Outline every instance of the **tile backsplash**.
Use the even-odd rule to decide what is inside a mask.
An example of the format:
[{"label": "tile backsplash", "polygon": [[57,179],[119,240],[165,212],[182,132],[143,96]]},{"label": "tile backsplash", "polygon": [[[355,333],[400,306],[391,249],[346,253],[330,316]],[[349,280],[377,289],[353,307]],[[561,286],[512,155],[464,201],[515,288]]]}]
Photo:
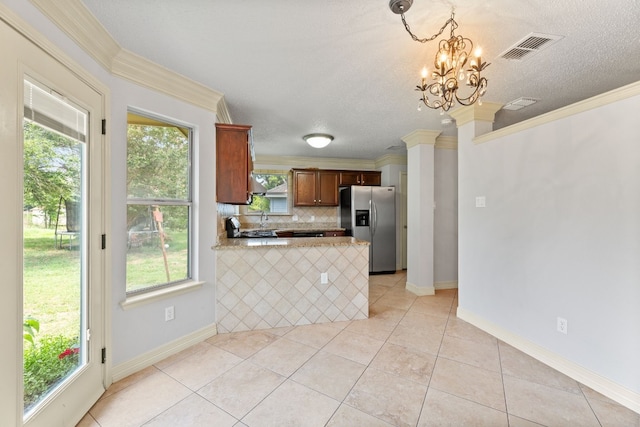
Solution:
[{"label": "tile backsplash", "polygon": [[[339,207],[290,207],[290,214],[286,215],[268,215],[268,221],[266,221],[266,228],[295,229],[328,228],[339,227]],[[230,216],[236,215],[236,210],[235,206],[222,204],[218,204],[217,221],[218,219],[218,236],[226,236],[225,227],[225,219]],[[242,215],[237,216],[241,224],[241,229],[251,229],[260,228],[260,215]]]}]

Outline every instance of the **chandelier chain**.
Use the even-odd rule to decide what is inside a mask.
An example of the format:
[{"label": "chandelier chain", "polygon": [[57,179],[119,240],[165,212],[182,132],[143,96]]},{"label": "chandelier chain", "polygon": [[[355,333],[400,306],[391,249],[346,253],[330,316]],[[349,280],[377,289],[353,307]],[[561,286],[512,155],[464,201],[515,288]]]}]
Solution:
[{"label": "chandelier chain", "polygon": [[413,40],[422,43],[426,43],[435,39],[441,35],[444,31],[448,25],[451,25],[451,38],[454,34],[454,30],[458,27],[458,25],[454,18],[454,11],[452,10],[451,16],[440,29],[437,33],[427,38],[418,38],[411,30],[409,25],[406,21],[404,13],[401,13],[401,19],[407,32],[408,32]]}]

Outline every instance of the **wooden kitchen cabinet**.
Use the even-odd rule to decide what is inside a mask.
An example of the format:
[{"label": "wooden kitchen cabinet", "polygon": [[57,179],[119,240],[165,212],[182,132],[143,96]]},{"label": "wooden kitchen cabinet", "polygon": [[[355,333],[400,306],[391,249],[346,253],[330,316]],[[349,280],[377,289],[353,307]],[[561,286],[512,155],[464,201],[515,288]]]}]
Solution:
[{"label": "wooden kitchen cabinet", "polygon": [[323,235],[325,236],[323,237],[338,237],[345,236],[345,231],[324,231]]},{"label": "wooden kitchen cabinet", "polygon": [[216,123],[216,202],[238,205],[245,205],[251,203],[251,185],[254,155],[251,134],[251,126]]},{"label": "wooden kitchen cabinet", "polygon": [[338,189],[339,173],[335,171],[311,169],[293,169],[293,180],[294,206],[338,206]]},{"label": "wooden kitchen cabinet", "polygon": [[360,185],[381,186],[381,172],[377,171],[340,171],[340,178],[339,185],[341,186]]}]

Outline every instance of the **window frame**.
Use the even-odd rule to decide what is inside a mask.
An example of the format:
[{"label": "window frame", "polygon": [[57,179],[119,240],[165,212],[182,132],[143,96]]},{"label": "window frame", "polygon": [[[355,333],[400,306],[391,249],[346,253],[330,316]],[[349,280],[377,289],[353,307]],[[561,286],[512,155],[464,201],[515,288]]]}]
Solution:
[{"label": "window frame", "polygon": [[[291,175],[289,171],[283,170],[254,170],[252,175],[279,175],[284,176],[287,184],[286,207],[286,212],[264,212],[270,216],[291,216],[292,214],[291,192],[292,188],[291,183]],[[240,206],[240,214],[250,216],[261,215],[262,212],[259,210],[251,210],[251,204],[244,206]]]},{"label": "window frame", "polygon": [[[128,300],[134,301],[136,297],[144,296],[150,293],[165,293],[173,288],[183,288],[191,283],[201,285],[194,282],[193,273],[194,241],[193,237],[194,231],[194,205],[193,198],[194,192],[193,163],[195,130],[193,126],[180,121],[145,111],[128,108],[127,113],[181,129],[188,129],[186,137],[188,142],[187,159],[187,199],[165,198],[144,198],[127,196],[125,209],[133,205],[154,207],[155,206],[187,207],[187,254],[186,277],[181,279],[147,286],[138,289],[128,290],[127,278],[128,268],[128,262],[125,262],[125,293]],[[128,135],[126,140],[127,154],[129,145]],[[132,123],[127,120],[127,131]],[[127,164],[126,171],[128,176],[129,169]],[[144,126],[155,126],[150,123]],[[127,226],[127,242],[129,230]]]}]

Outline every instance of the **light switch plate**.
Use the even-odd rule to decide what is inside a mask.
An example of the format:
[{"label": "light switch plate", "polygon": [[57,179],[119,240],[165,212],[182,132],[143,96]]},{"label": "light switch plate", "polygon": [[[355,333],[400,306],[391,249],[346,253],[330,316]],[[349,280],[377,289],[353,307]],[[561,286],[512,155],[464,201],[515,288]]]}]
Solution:
[{"label": "light switch plate", "polygon": [[484,196],[477,196],[475,202],[476,207],[481,208],[487,207],[486,206],[486,197]]}]

